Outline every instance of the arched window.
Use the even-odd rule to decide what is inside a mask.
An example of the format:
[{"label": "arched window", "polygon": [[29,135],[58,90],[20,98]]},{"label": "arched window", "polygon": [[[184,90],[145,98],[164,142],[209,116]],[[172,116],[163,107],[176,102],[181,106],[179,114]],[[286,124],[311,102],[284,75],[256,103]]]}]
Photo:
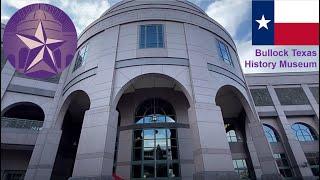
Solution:
[{"label": "arched window", "polygon": [[173,108],[170,103],[167,102],[160,99],[149,99],[151,100],[147,100],[141,104],[136,112],[135,119],[136,124],[152,123],[175,122],[175,113]]},{"label": "arched window", "polygon": [[271,126],[264,124],[263,123],[263,127],[265,135],[269,143],[274,142],[279,142],[279,137],[278,137],[276,132],[275,131]]},{"label": "arched window", "polygon": [[296,123],[291,126],[291,127],[295,136],[298,141],[312,141],[317,140],[317,136],[315,134],[307,125],[300,123]]},{"label": "arched window", "polygon": [[178,144],[177,131],[172,124],[175,123],[175,115],[173,107],[167,102],[160,99],[153,98],[145,101],[138,107],[135,118],[136,128],[133,132],[133,141],[132,164],[132,178],[163,178],[167,179],[179,177],[179,157]]}]

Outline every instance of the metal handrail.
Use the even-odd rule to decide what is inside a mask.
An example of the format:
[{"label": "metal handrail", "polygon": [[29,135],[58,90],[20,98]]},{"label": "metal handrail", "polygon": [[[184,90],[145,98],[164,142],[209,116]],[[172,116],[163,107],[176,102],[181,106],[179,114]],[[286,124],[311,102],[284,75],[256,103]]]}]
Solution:
[{"label": "metal handrail", "polygon": [[1,128],[13,128],[26,129],[30,129],[36,131],[42,130],[41,129],[43,125],[43,121],[35,120],[25,119],[17,118],[1,117]]}]

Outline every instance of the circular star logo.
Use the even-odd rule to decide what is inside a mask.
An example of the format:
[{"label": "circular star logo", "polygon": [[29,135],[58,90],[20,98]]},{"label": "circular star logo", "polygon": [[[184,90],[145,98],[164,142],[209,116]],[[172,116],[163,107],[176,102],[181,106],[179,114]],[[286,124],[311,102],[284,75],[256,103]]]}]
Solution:
[{"label": "circular star logo", "polygon": [[38,78],[46,78],[54,76],[63,71],[71,62],[75,54],[77,43],[77,35],[75,27],[68,15],[58,8],[48,4],[33,4],[23,8],[18,11],[11,17],[6,26],[4,31],[3,42],[4,52],[8,60],[17,71],[26,75],[26,76]]}]

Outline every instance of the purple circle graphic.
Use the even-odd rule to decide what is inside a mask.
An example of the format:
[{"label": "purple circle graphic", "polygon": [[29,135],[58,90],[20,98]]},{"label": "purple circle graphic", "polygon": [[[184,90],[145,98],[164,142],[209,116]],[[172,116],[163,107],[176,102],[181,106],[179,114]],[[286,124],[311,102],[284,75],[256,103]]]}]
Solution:
[{"label": "purple circle graphic", "polygon": [[4,31],[3,42],[4,52],[8,60],[17,71],[26,75],[27,76],[37,78],[46,78],[54,76],[63,71],[71,62],[75,54],[77,43],[77,35],[75,27],[68,15],[58,8],[52,5],[39,3],[26,6],[19,10],[11,17],[6,26]]}]

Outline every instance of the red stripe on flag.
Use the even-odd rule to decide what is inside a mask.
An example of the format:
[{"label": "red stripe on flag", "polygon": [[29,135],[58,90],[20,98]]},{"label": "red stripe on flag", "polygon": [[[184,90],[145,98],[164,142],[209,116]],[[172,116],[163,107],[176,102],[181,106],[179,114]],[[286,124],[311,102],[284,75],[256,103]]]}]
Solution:
[{"label": "red stripe on flag", "polygon": [[275,23],[274,26],[274,44],[277,45],[319,45],[319,23]]}]

